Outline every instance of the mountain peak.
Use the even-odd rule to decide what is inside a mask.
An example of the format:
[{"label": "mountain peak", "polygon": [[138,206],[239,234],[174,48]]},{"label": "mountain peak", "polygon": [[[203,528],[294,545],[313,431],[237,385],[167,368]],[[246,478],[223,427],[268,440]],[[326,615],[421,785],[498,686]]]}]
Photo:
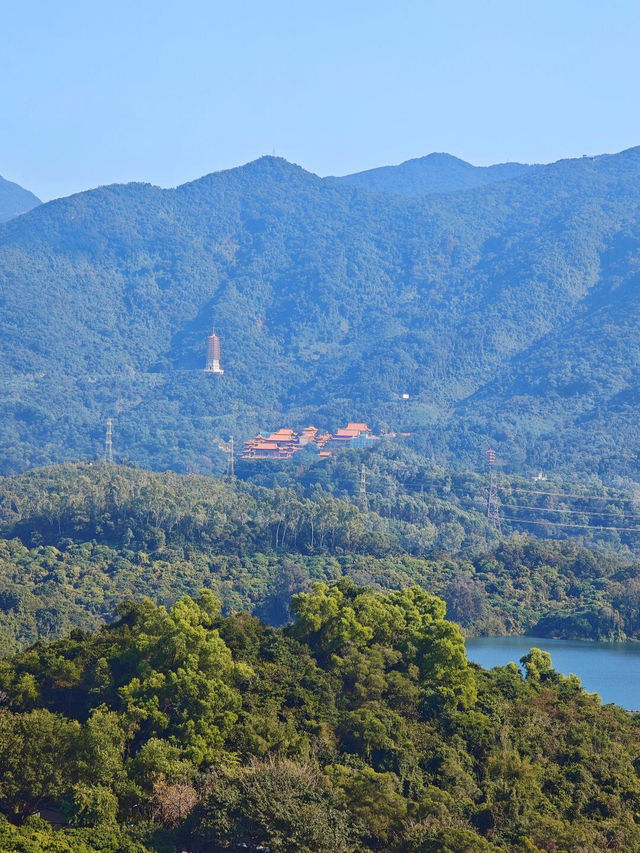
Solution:
[{"label": "mountain peak", "polygon": [[417,163],[421,162],[457,164],[465,167],[476,168],[466,161],[454,155],[444,152],[433,152],[417,158],[412,158],[399,165],[404,166],[410,163]]},{"label": "mountain peak", "polygon": [[268,174],[308,176],[317,177],[314,173],[310,172],[299,165],[287,160],[283,157],[274,155],[264,155],[239,167],[238,170],[244,170],[256,173]]},{"label": "mountain peak", "polygon": [[517,163],[508,163],[485,167],[477,167],[453,155],[443,152],[434,152],[422,157],[409,160],[395,166],[387,166],[373,169],[335,179],[341,182],[380,192],[390,192],[407,196],[421,196],[445,193],[474,188],[516,177],[534,167]]},{"label": "mountain peak", "polygon": [[181,191],[189,188],[202,187],[219,183],[255,181],[256,180],[281,182],[307,180],[321,181],[318,176],[291,162],[282,157],[270,155],[264,155],[243,165],[227,169],[209,173],[199,178],[181,185],[177,189]]},{"label": "mountain peak", "polygon": [[268,167],[291,167],[305,170],[283,157],[275,154],[271,155],[266,154],[254,159],[239,167],[242,168],[257,166]]}]

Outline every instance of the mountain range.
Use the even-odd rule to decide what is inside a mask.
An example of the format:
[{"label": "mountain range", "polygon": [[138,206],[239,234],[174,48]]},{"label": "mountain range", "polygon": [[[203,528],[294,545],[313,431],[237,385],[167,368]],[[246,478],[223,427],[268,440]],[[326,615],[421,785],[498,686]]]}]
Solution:
[{"label": "mountain range", "polygon": [[15,183],[7,180],[0,176],[0,222],[3,222],[28,211],[42,203],[34,194]]},{"label": "mountain range", "polygon": [[[494,444],[507,468],[571,468],[608,477],[637,477],[640,430],[636,426],[640,332],[638,297],[640,266],[640,147],[623,152],[529,167],[514,163],[480,169],[443,154],[340,178],[321,178],[279,158],[269,157],[168,190],[140,183],[102,187],[44,204],[0,226],[0,455],[3,473],[100,452],[106,417],[115,417],[115,445],[119,457],[153,466],[210,472],[223,464],[218,440],[233,433],[238,439],[285,424],[335,428],[347,419],[369,420],[376,429],[411,431],[411,442],[439,460],[477,465],[488,444]],[[221,338],[224,377],[203,374],[206,338],[214,325]]]},{"label": "mountain range", "polygon": [[389,192],[411,197],[416,197],[479,187],[513,178],[535,169],[535,166],[517,163],[508,163],[482,167],[478,167],[446,153],[434,153],[423,157],[410,160],[396,166],[385,166],[341,177],[335,180],[351,185],[380,192]]}]

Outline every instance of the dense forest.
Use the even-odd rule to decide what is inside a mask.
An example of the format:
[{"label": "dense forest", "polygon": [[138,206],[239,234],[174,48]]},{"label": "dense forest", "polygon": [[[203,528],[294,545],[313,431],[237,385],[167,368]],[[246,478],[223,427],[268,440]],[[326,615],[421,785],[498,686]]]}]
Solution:
[{"label": "dense forest", "polygon": [[[543,539],[509,528],[500,533],[486,519],[486,479],[475,473],[442,468],[398,442],[363,451],[346,450],[324,461],[304,452],[285,465],[241,463],[235,478],[163,473],[100,462],[58,465],[0,479],[0,848],[8,853],[269,853],[591,853],[640,849],[639,718],[582,691],[578,678],[556,674],[548,654],[534,648],[517,664],[486,671],[466,660],[464,634],[522,633],[595,639],[640,638],[640,570],[633,533],[604,529],[605,512],[629,519],[632,480],[608,487],[597,477],[538,482],[501,475],[501,495],[510,517],[526,516],[524,500],[542,505],[548,518],[585,516],[580,542],[570,527],[564,538]],[[362,465],[368,473],[366,496],[359,489]]]},{"label": "dense forest", "polygon": [[[292,599],[293,623],[277,630],[246,614],[220,617],[218,600],[209,592],[178,600],[169,611],[148,601],[120,605],[118,621],[95,632],[78,631],[52,644],[40,643],[0,663],[0,808],[8,820],[0,823],[2,850],[132,853],[181,850],[211,853],[241,849],[291,853],[508,853],[631,851],[640,848],[639,744],[636,718],[582,691],[578,678],[557,675],[547,654],[533,648],[523,660],[524,674],[513,664],[487,672],[467,662],[460,629],[444,619],[445,603],[417,587],[378,594],[344,579],[333,585],[319,584]],[[35,813],[54,815],[65,828],[54,833]]]},{"label": "dense forest", "polygon": [[423,481],[423,493],[403,491],[400,470],[406,462],[401,452],[366,456],[372,472],[368,506],[362,506],[357,491],[359,457],[347,451],[324,465],[287,471],[257,467],[246,481],[153,472],[95,463],[55,466],[0,480],[0,648],[8,653],[39,640],[60,637],[74,628],[91,629],[115,618],[119,602],[147,597],[169,606],[182,596],[209,589],[221,600],[225,615],[248,610],[274,626],[288,622],[290,596],[309,590],[315,581],[331,582],[346,578],[380,591],[416,585],[446,600],[449,615],[468,635],[536,633],[543,636],[596,639],[640,638],[640,563],[630,549],[589,548],[572,539],[546,540],[514,531],[501,539],[470,499],[476,485],[474,475],[450,475],[440,469],[431,469],[431,493]]},{"label": "dense forest", "polygon": [[[220,474],[224,463],[217,443],[233,434],[237,440],[284,424],[334,429],[350,419],[368,420],[375,429],[409,431],[414,448],[447,465],[474,469],[490,442],[496,447],[509,471],[529,473],[535,469],[638,478],[638,293],[640,148],[615,155],[571,160],[528,169],[508,164],[485,172],[446,158],[427,158],[384,172],[385,193],[376,188],[381,174],[323,179],[272,156],[165,191],[145,184],[103,187],[42,205],[0,227],[0,474],[10,474],[48,463],[92,458],[102,446],[106,417],[114,417],[116,458],[157,469]],[[206,336],[214,324],[221,337],[224,377],[203,374]]]}]

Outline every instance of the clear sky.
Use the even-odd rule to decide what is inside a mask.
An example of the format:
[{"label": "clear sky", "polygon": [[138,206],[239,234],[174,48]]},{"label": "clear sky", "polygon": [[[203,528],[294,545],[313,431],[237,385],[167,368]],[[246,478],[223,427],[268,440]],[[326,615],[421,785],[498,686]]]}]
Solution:
[{"label": "clear sky", "polygon": [[0,173],[47,199],[109,182],[139,180],[169,186],[273,152],[320,174],[342,174],[400,161],[443,150],[480,165],[510,160],[546,162],[569,156],[617,151],[640,143],[640,110],[638,106],[640,5],[636,0],[276,0],[81,0],[5,0],[0,18]]}]

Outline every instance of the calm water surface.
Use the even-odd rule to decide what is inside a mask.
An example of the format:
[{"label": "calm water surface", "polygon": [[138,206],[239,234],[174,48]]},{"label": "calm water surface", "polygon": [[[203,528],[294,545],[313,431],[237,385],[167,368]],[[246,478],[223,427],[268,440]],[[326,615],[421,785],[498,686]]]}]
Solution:
[{"label": "calm water surface", "polygon": [[598,693],[604,702],[614,702],[628,709],[640,710],[640,642],[611,643],[605,642],[594,643],[579,641],[568,641],[524,636],[520,637],[504,637],[476,638],[467,640],[468,658],[486,668],[507,664],[512,661],[517,663],[534,646],[550,653],[555,669],[566,675],[573,673],[579,677],[585,690]]}]

